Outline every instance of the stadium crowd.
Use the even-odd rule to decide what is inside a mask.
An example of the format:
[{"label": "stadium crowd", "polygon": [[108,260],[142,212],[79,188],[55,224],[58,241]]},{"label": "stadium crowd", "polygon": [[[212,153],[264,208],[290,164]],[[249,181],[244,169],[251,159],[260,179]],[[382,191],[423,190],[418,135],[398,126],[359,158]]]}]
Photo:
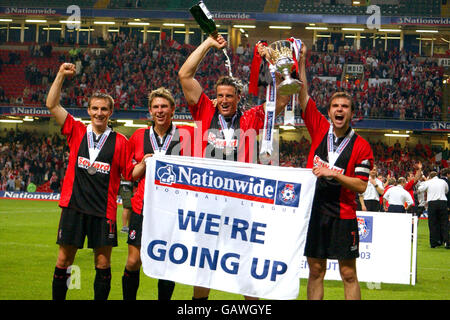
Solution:
[{"label": "stadium crowd", "polygon": [[[322,52],[312,53],[307,72],[309,79],[311,95],[323,111],[333,93],[340,88],[350,93],[355,98],[357,118],[380,118],[430,120],[440,120],[442,109],[442,92],[441,85],[443,78],[444,68],[437,65],[436,61],[408,52],[395,50],[391,51],[362,50],[352,50],[337,52]],[[343,70],[345,64],[362,64],[364,68],[364,77],[362,81],[358,78],[340,81]],[[329,81],[322,77],[336,77],[336,82]],[[368,79],[374,79],[370,84]]]},{"label": "stadium crowd", "polygon": [[[326,52],[311,51],[307,66],[310,94],[324,114],[330,97],[341,87],[354,96],[357,110],[355,119],[374,118],[439,120],[442,112],[442,91],[443,69],[430,59],[411,52],[341,48]],[[108,40],[106,50],[93,51],[76,47],[57,56],[58,64],[44,68],[33,62],[25,67],[27,85],[23,92],[23,97],[9,97],[0,86],[0,103],[21,104],[25,101],[43,105],[49,88],[55,77],[59,63],[69,61],[77,65],[78,76],[66,81],[61,103],[65,106],[87,107],[87,97],[97,90],[105,90],[115,97],[115,110],[135,110],[147,108],[147,95],[150,89],[163,86],[171,89],[179,112],[188,112],[186,103],[177,75],[179,69],[194,47],[186,44],[180,45],[172,40],[159,42],[153,41],[143,43],[134,37],[119,33]],[[29,132],[3,131],[1,135],[0,158],[1,183],[0,190],[25,190],[30,183],[41,185],[50,181],[55,191],[59,189],[68,157],[66,142],[58,135],[48,137]],[[371,143],[381,176],[405,176],[413,165],[413,158],[422,161],[425,170],[440,170],[439,164],[432,161],[434,154],[443,151],[443,159],[448,159],[448,150],[432,150],[425,144],[388,146],[380,141]],[[206,56],[196,75],[207,95],[214,96],[214,81],[222,74],[226,74],[223,53],[214,50]],[[282,141],[280,145],[280,164],[286,166],[305,167],[307,154],[310,147],[309,141],[303,137],[298,141]],[[250,78],[250,66],[252,62],[252,49],[242,47],[231,55],[234,76],[245,81]],[[364,68],[364,78],[342,78],[344,64],[362,64]],[[260,97],[244,95],[240,105],[244,107],[264,98],[264,90],[260,90]],[[30,47],[29,56],[51,57],[51,47],[45,46],[47,52],[40,54],[42,48]],[[13,55],[7,63],[20,64],[20,55]],[[376,79],[369,85],[368,78]],[[336,77],[336,81],[330,81],[330,77]]]},{"label": "stadium crowd", "polygon": [[[307,66],[311,95],[323,113],[329,100],[335,90],[344,89],[354,96],[357,109],[356,118],[380,118],[430,120],[440,120],[442,112],[442,93],[443,67],[438,66],[435,60],[420,56],[416,53],[394,50],[390,51],[361,49],[357,50],[346,47],[327,52],[311,51]],[[186,44],[182,45],[173,40],[165,40],[160,43],[153,41],[143,43],[135,37],[119,33],[113,36],[107,41],[106,50],[95,51],[76,47],[58,56],[58,62],[69,61],[77,65],[78,76],[64,85],[69,86],[62,97],[62,105],[82,107],[87,106],[87,98],[92,92],[100,89],[105,90],[113,96],[116,102],[115,110],[133,110],[146,108],[148,90],[162,86],[171,88],[178,108],[177,112],[187,112],[186,104],[177,76],[178,70],[194,47]],[[55,76],[57,64],[51,68],[42,68],[34,63],[25,67],[27,84],[22,97],[9,97],[0,87],[0,102],[19,103],[26,101],[37,104],[44,104],[46,93]],[[206,57],[197,74],[207,95],[212,94],[214,81],[222,74],[226,74],[223,53],[213,50]],[[240,48],[231,54],[233,74],[244,81],[244,87],[247,87],[253,55],[251,48]],[[364,77],[342,77],[345,64],[360,64],[364,66]],[[264,100],[264,90],[260,90],[260,97],[244,96],[241,104],[244,108],[257,100]],[[31,48],[29,54],[33,55]]]},{"label": "stadium crowd", "polygon": [[[66,61],[74,63],[77,67],[78,76],[65,83],[66,89],[62,96],[62,104],[66,106],[87,107],[87,97],[95,91],[105,91],[114,97],[116,110],[127,110],[146,109],[148,90],[162,86],[170,88],[173,93],[179,112],[187,112],[187,106],[178,79],[177,72],[193,47],[189,45],[174,45],[174,41],[162,41],[161,45],[155,41],[143,43],[132,37],[120,33],[113,36],[108,42],[108,49],[96,52],[76,47],[58,56],[58,63],[52,68],[42,68],[33,62],[26,66],[25,70],[27,85],[23,94],[23,101],[44,106],[45,96],[56,74],[59,63]],[[216,52],[208,55],[205,61],[200,67],[198,74],[207,94],[213,93],[215,80],[220,75],[226,73],[222,53]],[[242,54],[235,54],[231,56],[234,75],[242,79],[248,79],[249,75],[252,56],[249,50],[243,50]],[[16,104],[17,97],[6,95],[0,97],[0,102]],[[246,104],[246,96],[241,103]]]},{"label": "stadium crowd", "polygon": [[67,166],[69,153],[66,142],[61,135],[55,134],[51,136],[42,135],[35,132],[16,130],[9,130],[4,129],[0,135],[0,190],[11,191],[26,191],[29,184],[37,186],[48,184],[48,190],[55,192],[59,192],[65,172]]},{"label": "stadium crowd", "polygon": [[[414,171],[414,164],[419,161],[423,164],[423,172],[426,174],[432,171],[440,172],[446,166],[444,162],[449,159],[449,149],[435,148],[431,149],[429,145],[419,142],[415,145],[405,143],[403,147],[398,140],[392,145],[388,145],[381,141],[374,141],[368,140],[372,148],[379,174],[385,177],[389,176],[397,178],[407,176],[408,171]],[[280,166],[306,167],[306,157],[310,148],[310,141],[303,137],[298,141],[285,141],[281,138],[280,147]],[[440,160],[436,160],[437,153],[441,156]]]},{"label": "stadium crowd", "polygon": [[[47,184],[52,191],[59,192],[64,177],[69,155],[66,141],[59,133],[51,136],[44,135],[29,131],[17,131],[4,129],[0,134],[0,190],[17,191],[26,191],[30,182],[37,186]],[[406,177],[409,171],[414,171],[414,163],[419,160],[423,165],[423,171],[426,175],[431,171],[440,172],[445,166],[442,161],[434,161],[437,153],[442,153],[442,159],[449,159],[449,149],[432,150],[427,144],[418,143],[414,146],[410,144],[401,145],[398,141],[391,146],[387,145],[381,141],[370,142],[373,150],[379,173],[382,177]],[[310,149],[310,141],[303,136],[297,141],[280,139],[280,165],[291,167],[306,167],[307,155]]]}]

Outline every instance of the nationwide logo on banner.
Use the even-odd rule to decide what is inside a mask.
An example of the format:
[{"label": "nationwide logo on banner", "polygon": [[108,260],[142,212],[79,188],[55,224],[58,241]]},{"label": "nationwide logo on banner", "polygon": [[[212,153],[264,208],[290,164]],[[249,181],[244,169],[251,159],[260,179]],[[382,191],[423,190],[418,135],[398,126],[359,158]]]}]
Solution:
[{"label": "nationwide logo on banner", "polygon": [[373,217],[369,216],[358,216],[357,218],[358,224],[358,228],[360,240],[360,242],[371,243],[372,243],[373,225]]},{"label": "nationwide logo on banner", "polygon": [[155,178],[155,185],[168,186],[188,190],[227,196],[264,203],[293,207],[298,207],[300,199],[301,184],[262,178],[253,176],[249,176],[225,171],[180,165],[161,161],[156,161]]}]

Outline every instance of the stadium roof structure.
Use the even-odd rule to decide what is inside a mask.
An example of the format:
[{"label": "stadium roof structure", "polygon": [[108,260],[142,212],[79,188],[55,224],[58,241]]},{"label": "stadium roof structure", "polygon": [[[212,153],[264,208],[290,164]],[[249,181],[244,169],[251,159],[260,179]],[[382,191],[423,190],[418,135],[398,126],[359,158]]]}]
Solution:
[{"label": "stadium roof structure", "polygon": [[[353,1],[349,0],[282,0],[278,1],[262,0],[225,0],[204,0],[216,20],[245,20],[302,23],[355,24],[366,24],[369,15],[368,10],[368,4],[379,6],[381,17],[381,25],[404,24],[450,26],[450,19],[448,13],[450,5],[442,5],[440,0],[370,0]],[[75,5],[80,8],[82,18],[99,18],[103,17],[114,18],[169,19],[192,20],[188,8],[197,2],[192,0],[140,0],[136,1],[122,0],[99,1],[95,0],[77,0]],[[31,15],[46,16],[70,16],[73,11],[69,9],[74,4],[73,0],[46,0],[37,2],[30,0],[5,0],[0,8],[0,15],[13,16]]]}]

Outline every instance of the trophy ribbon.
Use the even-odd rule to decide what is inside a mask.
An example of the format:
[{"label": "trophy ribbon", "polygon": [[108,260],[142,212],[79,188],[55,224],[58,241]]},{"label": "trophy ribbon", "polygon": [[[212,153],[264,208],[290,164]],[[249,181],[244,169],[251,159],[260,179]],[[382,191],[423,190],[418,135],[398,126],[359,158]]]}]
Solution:
[{"label": "trophy ribbon", "polygon": [[295,125],[295,108],[297,103],[298,95],[299,94],[294,94],[291,98],[287,105],[286,105],[284,113],[284,125]]},{"label": "trophy ribbon", "polygon": [[273,131],[275,123],[276,111],[276,80],[275,75],[276,67],[269,63],[269,68],[272,79],[272,84],[269,84],[266,89],[266,102],[265,119],[262,138],[261,146],[260,151],[260,155],[267,156],[272,154],[273,150]]},{"label": "trophy ribbon", "polygon": [[[292,97],[291,101],[287,105],[285,108],[284,122],[284,126],[290,124],[295,125],[295,109],[297,105],[298,98],[298,94],[294,94]],[[288,40],[292,42],[293,44],[294,55],[293,56],[295,64],[295,68],[297,72],[298,73],[299,73],[299,69],[298,62],[300,57],[300,53],[302,46],[302,41],[291,36]]]},{"label": "trophy ribbon", "polygon": [[302,41],[293,37],[290,37],[288,40],[293,43],[294,55],[295,67],[298,74],[299,72],[298,61],[300,57],[300,53],[302,46]]}]

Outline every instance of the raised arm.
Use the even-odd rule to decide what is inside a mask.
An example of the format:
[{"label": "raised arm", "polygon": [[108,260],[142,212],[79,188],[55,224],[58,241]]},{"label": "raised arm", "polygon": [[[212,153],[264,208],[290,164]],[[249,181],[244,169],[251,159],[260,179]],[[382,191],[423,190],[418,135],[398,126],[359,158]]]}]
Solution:
[{"label": "raised arm", "polygon": [[47,107],[51,113],[55,118],[57,122],[61,127],[64,123],[68,113],[60,104],[61,91],[64,80],[66,76],[73,76],[76,72],[75,65],[70,63],[63,63],[60,67],[55,79],[49,91],[46,102]]},{"label": "raised arm", "polygon": [[301,107],[302,108],[302,112],[306,112],[306,107],[309,99],[308,90],[308,84],[307,82],[305,65],[306,65],[305,61],[306,61],[307,48],[305,44],[303,44],[301,49],[299,65],[299,77],[303,84],[300,90],[298,99],[298,103]]},{"label": "raised arm", "polygon": [[215,47],[217,49],[222,49],[226,47],[227,43],[224,38],[219,34],[216,39],[210,36],[199,46],[192,52],[180,69],[178,74],[185,98],[186,98],[188,105],[193,105],[197,103],[200,97],[203,90],[200,84],[194,77],[200,63],[205,56],[207,54],[211,47]]}]

